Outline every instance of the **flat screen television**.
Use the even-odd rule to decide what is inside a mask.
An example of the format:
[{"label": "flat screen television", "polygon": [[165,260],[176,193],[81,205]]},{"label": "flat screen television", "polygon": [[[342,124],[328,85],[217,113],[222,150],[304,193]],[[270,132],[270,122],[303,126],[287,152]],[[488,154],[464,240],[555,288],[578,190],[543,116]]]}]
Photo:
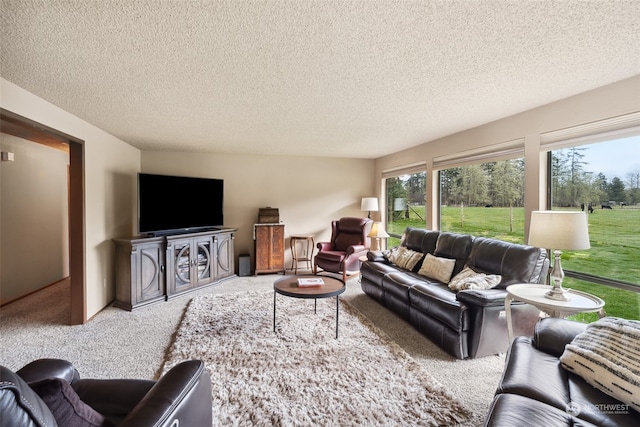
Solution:
[{"label": "flat screen television", "polygon": [[202,178],[138,173],[138,231],[142,234],[159,235],[175,233],[196,231],[223,226],[224,181],[220,179]]}]

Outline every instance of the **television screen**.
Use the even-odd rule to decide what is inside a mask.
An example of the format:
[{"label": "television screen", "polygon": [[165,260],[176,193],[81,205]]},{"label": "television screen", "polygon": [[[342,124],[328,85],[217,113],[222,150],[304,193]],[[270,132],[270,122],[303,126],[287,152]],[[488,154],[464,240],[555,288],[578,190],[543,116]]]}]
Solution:
[{"label": "television screen", "polygon": [[223,225],[223,179],[215,179],[174,176],[138,173],[138,224],[140,233],[146,233],[157,234],[165,232],[209,228]]}]

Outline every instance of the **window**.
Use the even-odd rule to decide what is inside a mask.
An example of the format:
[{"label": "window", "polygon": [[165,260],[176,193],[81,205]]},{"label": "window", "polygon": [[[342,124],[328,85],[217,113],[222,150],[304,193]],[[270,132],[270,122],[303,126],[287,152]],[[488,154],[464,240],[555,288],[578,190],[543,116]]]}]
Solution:
[{"label": "window", "polygon": [[[550,151],[551,208],[559,210],[582,210],[587,212],[591,245],[591,249],[584,251],[564,251],[562,259],[563,267],[570,277],[565,280],[565,287],[571,287],[602,296],[606,303],[605,309],[609,315],[636,319],[640,318],[638,299],[625,296],[618,302],[620,290],[601,285],[610,284],[620,288],[623,284],[640,285],[640,178],[640,136],[626,138],[590,144],[577,145]],[[630,317],[629,308],[635,316]],[[586,277],[590,280],[577,280]]]},{"label": "window", "polygon": [[387,233],[391,236],[387,241],[387,247],[395,246],[399,244],[401,236],[407,226],[411,226],[424,228],[426,224],[425,213],[426,175],[425,170],[413,173],[393,176],[385,178],[385,185],[386,227]]},{"label": "window", "polygon": [[502,240],[520,243],[524,243],[524,158],[518,158],[468,165],[440,170],[440,230],[497,238]]}]

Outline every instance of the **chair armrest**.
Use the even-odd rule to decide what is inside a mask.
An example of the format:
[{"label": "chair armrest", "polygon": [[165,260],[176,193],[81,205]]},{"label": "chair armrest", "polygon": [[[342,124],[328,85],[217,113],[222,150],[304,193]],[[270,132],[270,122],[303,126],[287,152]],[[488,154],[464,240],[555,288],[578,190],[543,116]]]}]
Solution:
[{"label": "chair armrest", "polygon": [[119,427],[162,426],[207,426],[212,425],[212,390],[210,377],[203,362],[199,360],[191,360],[176,365],[159,380],[121,423]]},{"label": "chair armrest", "polygon": [[367,246],[361,245],[352,245],[347,248],[346,253],[347,257],[357,253],[364,252],[368,250]]},{"label": "chair armrest", "polygon": [[540,350],[558,357],[564,352],[565,346],[571,342],[577,335],[585,330],[588,325],[581,323],[564,319],[548,317],[540,319],[537,323],[534,331],[533,346]]},{"label": "chair armrest", "polygon": [[503,289],[468,289],[459,291],[456,295],[457,300],[466,304],[483,307],[496,306],[504,306],[507,293],[507,291]]},{"label": "chair armrest", "polygon": [[32,383],[51,378],[55,378],[62,379],[71,384],[72,384],[79,379],[79,375],[77,371],[73,366],[71,362],[60,359],[39,359],[29,363],[16,372],[26,383]]},{"label": "chair armrest", "polygon": [[330,242],[318,242],[317,245],[316,245],[319,251],[329,251],[334,250],[334,244]]}]

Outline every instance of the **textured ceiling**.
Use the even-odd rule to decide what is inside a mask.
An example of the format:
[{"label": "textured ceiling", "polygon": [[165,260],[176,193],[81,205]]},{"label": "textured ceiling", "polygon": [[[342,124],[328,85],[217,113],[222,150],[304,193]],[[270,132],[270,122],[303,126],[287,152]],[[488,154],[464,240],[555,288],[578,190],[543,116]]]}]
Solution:
[{"label": "textured ceiling", "polygon": [[0,56],[2,77],[143,150],[162,150],[369,158],[375,158],[601,86],[640,74],[640,1],[527,1],[402,1],[380,0],[343,1],[85,0],[0,0],[2,9]]}]

